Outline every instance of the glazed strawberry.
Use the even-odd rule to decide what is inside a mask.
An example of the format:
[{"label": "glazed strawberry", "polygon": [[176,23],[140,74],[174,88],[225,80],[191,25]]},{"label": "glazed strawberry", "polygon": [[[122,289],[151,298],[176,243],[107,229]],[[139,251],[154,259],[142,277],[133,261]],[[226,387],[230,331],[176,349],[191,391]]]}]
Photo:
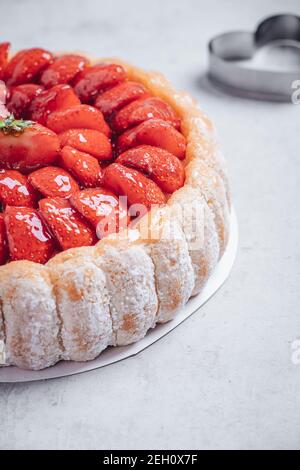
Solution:
[{"label": "glazed strawberry", "polygon": [[90,63],[88,59],[80,55],[71,54],[67,54],[57,58],[42,74],[40,81],[42,85],[43,85],[47,88],[60,84],[67,84],[71,82],[75,77],[78,73],[85,69]]},{"label": "glazed strawberry", "polygon": [[100,92],[117,85],[126,80],[126,72],[122,66],[115,64],[110,64],[102,63],[85,69],[77,75],[74,84],[75,91],[83,103],[91,103]]},{"label": "glazed strawberry", "polygon": [[95,106],[103,113],[106,118],[126,105],[137,99],[142,98],[148,97],[149,93],[143,85],[139,83],[131,81],[127,81],[116,86],[99,95],[95,102]]},{"label": "glazed strawberry", "polygon": [[93,106],[82,104],[75,106],[68,109],[51,113],[48,118],[47,123],[47,127],[51,129],[56,133],[60,133],[70,129],[80,128],[85,129],[93,129],[103,133],[107,136],[110,136],[111,131],[108,125],[105,121],[101,112]]},{"label": "glazed strawberry", "polygon": [[21,118],[26,119],[29,117],[28,110],[31,103],[35,97],[43,91],[43,87],[39,85],[33,84],[26,84],[22,85],[19,85],[10,89],[9,98],[7,105],[9,112],[13,114],[15,118]]},{"label": "glazed strawberry", "polygon": [[66,146],[61,149],[59,164],[73,175],[79,182],[82,186],[91,188],[96,187],[101,185],[103,174],[102,170],[97,159],[88,154],[79,151],[69,146]]},{"label": "glazed strawberry", "polygon": [[106,135],[98,131],[90,129],[72,129],[67,131],[66,131],[59,135],[60,143],[61,147],[70,146],[78,150],[89,154],[95,157],[99,160],[106,160],[112,158],[112,147],[110,141]]},{"label": "glazed strawberry", "polygon": [[44,263],[48,261],[53,254],[55,248],[53,239],[39,214],[36,210],[28,208],[7,207],[4,214],[4,219],[6,227],[10,257],[11,260],[27,260],[39,263]]},{"label": "glazed strawberry", "polygon": [[83,218],[70,204],[66,199],[58,198],[46,198],[39,201],[40,212],[55,236],[63,251],[73,247],[90,246],[94,244],[97,240],[95,232],[87,223]]},{"label": "glazed strawberry", "polygon": [[[76,247],[94,245],[97,239],[128,225],[130,219],[127,209],[119,204],[119,195],[128,199],[132,216],[146,212],[153,205],[166,204],[166,194],[170,194],[183,186],[185,178],[184,165],[179,161],[185,157],[186,143],[184,136],[180,133],[181,121],[172,107],[162,99],[152,96],[143,84],[130,80],[122,65],[104,62],[90,67],[90,61],[81,55],[71,54],[56,57],[44,50],[36,48],[21,51],[8,62],[9,43],[0,44],[0,205],[5,211],[4,218],[0,216],[0,264],[6,262],[5,238],[9,247],[11,259],[29,259],[45,262],[58,251]],[[114,163],[109,162],[115,155],[120,155]],[[1,72],[7,85],[1,82]],[[28,247],[25,242],[28,237]]]},{"label": "glazed strawberry", "polygon": [[2,265],[6,263],[8,257],[8,253],[7,240],[6,231],[3,214],[0,214],[0,265]]},{"label": "glazed strawberry", "polygon": [[166,193],[172,193],[184,185],[185,176],[184,167],[179,159],[165,150],[155,147],[145,145],[130,149],[119,156],[116,162],[128,167],[133,168],[140,171],[150,178]]},{"label": "glazed strawberry", "polygon": [[6,67],[5,73],[5,77],[8,85],[17,85],[32,82],[39,77],[40,73],[53,62],[53,55],[49,52],[43,49],[39,48],[33,48],[18,52],[9,62]]},{"label": "glazed strawberry", "polygon": [[99,238],[102,238],[110,233],[116,233],[122,228],[126,228],[129,222],[129,219],[126,208],[120,204],[118,198],[109,190],[102,188],[98,188],[96,189],[87,189],[76,193],[71,197],[70,201],[73,207],[97,229],[97,234]]},{"label": "glazed strawberry", "polygon": [[69,85],[58,85],[42,92],[33,100],[30,106],[29,111],[31,119],[44,125],[46,125],[49,114],[54,112],[68,109],[81,103],[77,96]]},{"label": "glazed strawberry", "polygon": [[145,144],[162,148],[173,154],[180,159],[185,159],[186,141],[183,135],[179,132],[170,124],[162,120],[152,119],[142,123],[136,127],[128,130],[118,138],[118,147],[119,153],[136,146]]},{"label": "glazed strawberry", "polygon": [[26,177],[19,172],[14,170],[2,170],[0,173],[0,202],[5,206],[13,206],[32,207],[36,206],[38,197],[35,191],[28,181]]},{"label": "glazed strawberry", "polygon": [[3,80],[5,77],[5,71],[8,61],[8,55],[10,47],[10,42],[0,43],[0,80]]},{"label": "glazed strawberry", "polygon": [[117,163],[113,163],[106,168],[103,180],[103,185],[111,190],[118,195],[125,195],[128,199],[129,205],[136,204],[144,205],[146,209],[150,209],[151,205],[158,204],[163,204],[166,202],[166,198],[160,188],[151,180],[138,171],[126,167]]},{"label": "glazed strawberry", "polygon": [[149,97],[151,98],[141,99],[126,106],[118,112],[113,120],[113,127],[118,132],[122,132],[127,129],[136,126],[149,119],[160,119],[168,122],[179,131],[181,123],[180,119],[176,114],[172,107],[169,104],[157,97]]},{"label": "glazed strawberry", "polygon": [[34,172],[29,175],[29,180],[30,184],[42,194],[46,197],[54,197],[69,198],[71,194],[79,190],[79,186],[72,176],[66,171],[57,167],[49,166],[38,170]]},{"label": "glazed strawberry", "polygon": [[4,127],[0,126],[0,144],[1,166],[10,169],[15,169],[26,172],[48,165],[54,162],[57,157],[59,149],[59,141],[57,135],[50,130],[38,124],[33,124],[29,121],[16,121],[9,119],[4,122]]}]

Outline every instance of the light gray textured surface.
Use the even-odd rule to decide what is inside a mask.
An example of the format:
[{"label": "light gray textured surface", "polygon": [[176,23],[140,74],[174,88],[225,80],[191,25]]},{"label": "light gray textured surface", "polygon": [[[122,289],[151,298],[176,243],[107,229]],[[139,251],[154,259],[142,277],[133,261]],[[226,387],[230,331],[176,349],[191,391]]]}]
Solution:
[{"label": "light gray textured surface", "polygon": [[206,67],[206,43],[211,36],[228,29],[251,29],[261,17],[276,12],[289,11],[300,14],[299,0],[251,0],[243,2],[236,0],[172,0],[48,1],[0,1],[0,23],[1,39],[11,39],[15,49],[37,45],[55,49],[80,49],[102,56],[121,56],[144,67],[161,70],[180,88],[186,89],[199,98],[201,104],[215,121],[230,168],[235,204],[239,217],[241,238],[239,256],[230,279],[222,289],[203,309],[166,337],[136,357],[106,368],[79,376],[25,385],[0,385],[0,448],[5,449],[176,448],[239,448],[300,448],[300,367],[291,362],[291,345],[300,334],[299,288],[300,260],[299,173],[300,169],[299,136],[300,105],[273,104],[233,98],[212,90],[203,75]]}]

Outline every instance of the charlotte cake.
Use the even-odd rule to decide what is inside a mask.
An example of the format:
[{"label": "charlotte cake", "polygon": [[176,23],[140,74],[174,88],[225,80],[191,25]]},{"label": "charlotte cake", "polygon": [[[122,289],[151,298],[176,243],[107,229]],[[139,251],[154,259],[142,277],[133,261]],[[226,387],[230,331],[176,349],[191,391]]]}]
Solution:
[{"label": "charlotte cake", "polygon": [[86,361],[94,359],[107,347],[128,345],[143,338],[149,329],[172,319],[191,297],[201,291],[226,248],[229,233],[230,193],[225,162],[216,143],[212,124],[189,95],[177,92],[161,74],[147,72],[117,59],[103,59],[95,61],[78,54],[56,55],[38,48],[21,51],[11,58],[8,57],[9,43],[0,44],[1,113],[0,128],[0,263],[0,342],[2,349],[2,365],[38,370],[48,367],[61,360]]}]

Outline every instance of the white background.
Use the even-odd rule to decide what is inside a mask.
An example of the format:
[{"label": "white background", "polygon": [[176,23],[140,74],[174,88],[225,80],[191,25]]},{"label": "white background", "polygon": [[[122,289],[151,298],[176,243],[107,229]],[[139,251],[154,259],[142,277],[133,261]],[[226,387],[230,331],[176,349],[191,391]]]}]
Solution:
[{"label": "white background", "polygon": [[25,385],[0,385],[0,448],[36,449],[40,448],[97,449],[138,448],[252,448],[300,448],[300,367],[291,362],[291,345],[300,334],[299,288],[300,268],[300,219],[299,214],[300,192],[300,148],[299,128],[300,106],[258,102],[230,97],[212,89],[204,76],[207,64],[206,44],[214,34],[233,29],[253,29],[260,18],[272,13],[288,11],[300,14],[299,0],[254,0],[242,2],[238,0],[106,0],[14,1],[0,0],[0,40],[12,40],[15,49],[37,45],[56,50],[82,50],[101,56],[120,56],[139,65],[164,72],[177,87],[187,90],[196,96],[215,122],[230,168],[234,199],[240,223],[240,247],[238,259],[230,279],[222,289],[201,311],[160,341],[138,356],[115,365],[79,376]]}]

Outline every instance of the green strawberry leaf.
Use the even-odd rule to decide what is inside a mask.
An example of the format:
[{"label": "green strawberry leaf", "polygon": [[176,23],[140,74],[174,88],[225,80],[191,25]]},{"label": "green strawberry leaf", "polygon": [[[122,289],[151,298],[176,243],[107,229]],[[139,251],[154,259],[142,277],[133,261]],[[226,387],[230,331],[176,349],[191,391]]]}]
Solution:
[{"label": "green strawberry leaf", "polygon": [[2,119],[0,119],[0,131],[7,135],[10,134],[17,135],[23,133],[26,129],[34,124],[34,122],[32,121],[20,119],[15,119],[13,115],[12,114],[6,118]]}]

